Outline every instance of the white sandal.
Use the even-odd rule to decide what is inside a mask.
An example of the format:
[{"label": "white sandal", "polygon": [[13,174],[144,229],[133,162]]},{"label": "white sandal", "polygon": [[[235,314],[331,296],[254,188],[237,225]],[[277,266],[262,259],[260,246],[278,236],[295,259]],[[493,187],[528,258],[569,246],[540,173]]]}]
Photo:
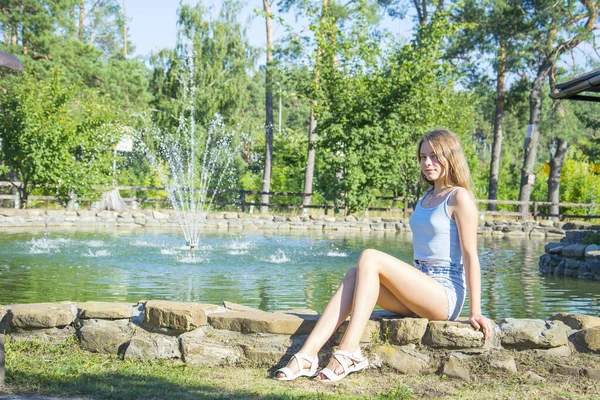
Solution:
[{"label": "white sandal", "polygon": [[[318,356],[311,358],[303,353],[297,353],[292,356],[288,363],[285,367],[278,369],[275,373],[274,379],[282,381],[286,381],[293,380],[297,378],[302,376],[313,377],[317,375],[318,361]],[[299,370],[295,373],[289,366],[293,359],[297,359],[296,360]],[[304,360],[310,363],[310,368],[304,368]],[[286,376],[280,377],[276,375],[281,372]]]},{"label": "white sandal", "polygon": [[[350,373],[359,371],[368,367],[368,359],[362,356],[361,350],[359,349],[351,353],[347,351],[337,350],[333,353],[333,356],[343,369],[343,373],[338,374],[333,370],[329,368],[325,368],[320,371],[327,379],[318,380],[325,382],[336,382],[344,378]],[[349,359],[352,363],[347,364],[345,359]]]}]

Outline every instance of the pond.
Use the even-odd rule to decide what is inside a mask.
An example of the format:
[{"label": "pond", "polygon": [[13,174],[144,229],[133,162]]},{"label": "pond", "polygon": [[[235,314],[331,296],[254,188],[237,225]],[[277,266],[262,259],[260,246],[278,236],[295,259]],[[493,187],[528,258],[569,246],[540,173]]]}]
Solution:
[{"label": "pond", "polygon": [[[219,304],[225,300],[269,311],[304,308],[310,308],[321,312],[347,269],[355,265],[362,248],[376,248],[409,262],[412,258],[411,233],[279,233],[275,231],[247,232],[203,232],[198,252],[189,252],[179,232],[140,230],[131,231],[25,231],[7,230],[0,235],[0,304],[67,301],[86,301],[135,302],[147,299],[158,299]],[[508,317],[545,319],[558,312],[600,314],[600,283],[566,278],[543,277],[538,274],[538,261],[546,243],[545,239],[479,237],[479,251],[482,268],[482,302],[484,313],[495,320]],[[461,316],[468,316],[467,302]]]}]

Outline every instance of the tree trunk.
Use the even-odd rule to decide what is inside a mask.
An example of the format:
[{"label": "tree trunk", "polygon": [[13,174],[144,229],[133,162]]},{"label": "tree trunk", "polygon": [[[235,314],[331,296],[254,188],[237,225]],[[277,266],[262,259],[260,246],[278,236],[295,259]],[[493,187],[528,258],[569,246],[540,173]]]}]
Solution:
[{"label": "tree trunk", "polygon": [[[497,94],[494,125],[494,135],[492,152],[490,166],[490,173],[488,195],[488,200],[497,200],[500,163],[503,135],[502,128],[502,124],[505,96],[505,90],[504,86],[506,70],[506,54],[505,47],[506,43],[503,39],[500,43],[500,51],[497,72]],[[488,206],[488,211],[497,211],[497,204],[490,203]]]},{"label": "tree trunk", "polygon": [[[557,139],[557,148],[553,156],[550,161],[550,171],[548,181],[548,202],[558,204],[560,200],[559,196],[560,194],[560,176],[562,168],[568,148],[568,141],[561,139]],[[558,205],[551,205],[549,208],[549,214],[557,217],[552,217],[553,219],[558,218],[559,213],[559,209]]]},{"label": "tree trunk", "polygon": [[69,12],[70,22],[69,27],[70,37],[71,39],[75,39],[75,34],[76,30],[75,19],[74,8],[70,8]]},{"label": "tree trunk", "polygon": [[[308,140],[308,148],[303,191],[304,195],[303,200],[303,206],[310,205],[312,196],[315,156],[315,144],[317,139],[317,135],[316,131],[317,127],[317,120],[313,110],[317,104],[314,100],[311,107],[309,119]],[[317,59],[315,63],[314,79],[316,88],[318,87],[319,79],[319,74],[318,67],[321,56],[321,48],[317,45]],[[323,23],[331,0],[322,0],[322,15],[321,20]]]},{"label": "tree trunk", "polygon": [[[311,201],[315,159],[315,151],[316,153],[315,145],[317,137],[316,133],[317,121],[315,117],[313,108],[311,108],[309,118],[308,141],[308,149],[306,166],[305,170],[303,206],[310,205]],[[316,105],[314,102],[312,106]]]},{"label": "tree trunk", "polygon": [[417,18],[420,26],[422,26],[426,24],[427,20],[427,0],[413,0],[413,4],[417,13]]},{"label": "tree trunk", "polygon": [[26,39],[25,38],[26,36],[25,31],[25,27],[23,23],[21,26],[21,38],[22,46],[23,50],[22,51],[23,55],[28,55],[28,43]]},{"label": "tree trunk", "polygon": [[[537,146],[539,138],[539,133],[537,128],[540,120],[542,108],[542,86],[548,74],[553,66],[553,62],[546,60],[540,67],[531,89],[529,101],[530,105],[530,113],[529,124],[524,144],[525,151],[521,182],[520,186],[519,201],[524,202],[529,202],[533,185],[529,183],[529,176],[533,175],[537,154]],[[529,205],[523,204],[518,207],[519,213],[525,213],[529,212]]]},{"label": "tree trunk", "polygon": [[[530,125],[528,130],[531,134],[526,135],[525,142],[525,157],[520,188],[519,201],[525,202],[529,202],[531,194],[531,184],[528,183],[528,178],[533,172],[536,159],[538,137],[537,126],[539,122],[542,106],[542,86],[545,79],[554,67],[555,61],[559,59],[561,55],[575,48],[584,38],[588,33],[593,31],[598,17],[598,5],[597,1],[587,0],[578,1],[586,8],[586,12],[576,16],[567,18],[565,26],[557,27],[555,21],[550,21],[554,28],[549,31],[546,41],[543,45],[546,48],[545,57],[538,69],[537,75],[533,83],[530,93]],[[556,36],[557,32],[567,27],[572,27],[575,22],[587,16],[587,19],[584,25],[576,31],[575,35],[569,39],[562,38],[557,41]],[[528,205],[519,205],[519,212],[524,213],[528,211]],[[554,45],[555,41],[559,44]]]},{"label": "tree trunk", "polygon": [[268,211],[269,195],[267,194],[270,190],[270,185],[272,169],[273,147],[273,126],[274,122],[273,115],[273,80],[272,76],[273,70],[273,30],[271,14],[271,6],[268,0],[263,0],[265,14],[267,41],[267,51],[266,72],[265,76],[266,82],[266,96],[265,101],[266,111],[265,142],[266,146],[265,151],[265,159],[261,199],[261,206],[260,210],[261,214],[266,214]]},{"label": "tree trunk", "polygon": [[26,209],[28,201],[29,191],[26,184],[22,184],[19,188],[18,190],[19,198],[19,208],[22,209]]},{"label": "tree trunk", "polygon": [[83,41],[84,24],[85,14],[85,0],[80,0],[79,9],[79,24],[78,35],[79,41]]},{"label": "tree trunk", "polygon": [[18,43],[18,35],[17,26],[15,25],[14,24],[11,30],[11,42],[12,46],[16,46]]},{"label": "tree trunk", "polygon": [[123,0],[123,33],[124,49],[123,54],[125,59],[126,58],[128,54],[127,45],[127,28],[126,7],[126,0]]}]

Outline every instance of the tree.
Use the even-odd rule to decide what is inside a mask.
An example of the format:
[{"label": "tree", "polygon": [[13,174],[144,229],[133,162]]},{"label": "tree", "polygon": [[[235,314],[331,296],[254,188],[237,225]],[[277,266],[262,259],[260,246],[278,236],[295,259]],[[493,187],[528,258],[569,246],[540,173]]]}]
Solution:
[{"label": "tree", "polygon": [[[321,77],[323,69],[335,68],[343,50],[341,46],[340,31],[342,25],[350,29],[355,26],[354,21],[358,20],[372,24],[377,21],[380,16],[376,15],[377,6],[374,1],[367,1],[340,3],[330,0],[309,1],[293,0],[285,0],[280,2],[283,12],[296,7],[300,13],[309,17],[311,37],[301,37],[300,33],[294,32],[290,40],[291,46],[302,56],[309,56],[307,62],[311,67],[311,80],[297,83],[301,89],[302,95],[310,104],[310,110],[308,128],[308,146],[304,179],[304,190],[303,205],[309,205],[311,201],[315,171],[315,163],[317,151],[318,133],[317,121],[322,98],[322,81]],[[362,29],[369,29],[368,25],[362,25]],[[323,51],[326,46],[328,48],[327,52]],[[369,17],[364,19],[364,15]]]},{"label": "tree", "polygon": [[[323,172],[319,176],[319,187],[330,200],[340,195],[347,213],[364,210],[378,194],[391,193],[414,199],[419,197],[418,172],[415,144],[426,131],[436,127],[449,127],[465,140],[465,135],[472,130],[473,115],[468,96],[456,92],[452,89],[457,78],[456,72],[448,62],[442,59],[444,38],[454,30],[447,22],[445,15],[438,15],[426,26],[419,26],[412,42],[401,47],[384,58],[380,68],[376,56],[379,41],[376,37],[348,40],[336,67],[322,69],[322,97],[319,109],[321,138],[319,144]],[[324,58],[329,53],[324,47]]]},{"label": "tree", "polygon": [[[471,64],[471,58],[475,58],[478,68],[486,68],[489,61],[495,73],[496,90],[495,109],[493,119],[493,142],[490,163],[488,187],[488,200],[497,200],[500,164],[502,150],[504,109],[507,91],[505,83],[508,75],[517,73],[523,69],[521,54],[527,31],[532,28],[526,24],[526,17],[521,6],[521,1],[487,0],[483,1],[467,0],[454,10],[454,17],[464,24],[464,28],[452,40],[453,44],[450,50],[450,57],[457,58],[467,58]],[[497,211],[497,203],[488,203],[488,210]]]},{"label": "tree", "polygon": [[[319,69],[322,59],[323,33],[332,22],[331,10],[334,0],[321,0],[317,3],[294,0],[284,0],[280,2],[283,11],[289,10],[295,6],[310,16],[318,19],[311,21],[311,31],[316,34],[317,38],[314,60],[313,59],[312,82],[304,85],[306,89],[304,94],[311,105],[309,116],[308,133],[308,145],[305,170],[304,172],[303,199],[303,206],[310,205],[313,191],[313,182],[315,170],[315,165],[317,134],[317,119],[315,113],[315,109],[318,105],[315,93],[319,90],[320,79],[319,78]],[[332,32],[329,32],[330,40]]]},{"label": "tree", "polygon": [[249,83],[248,73],[252,70],[257,52],[248,44],[245,29],[237,19],[240,7],[239,2],[232,0],[225,0],[217,19],[211,20],[207,9],[201,5],[183,5],[179,10],[177,49],[172,50],[166,49],[152,56],[151,61],[152,69],[150,81],[150,90],[155,94],[151,106],[164,112],[157,116],[158,122],[163,128],[176,126],[178,113],[182,108],[178,97],[184,65],[183,60],[192,57],[195,68],[194,81],[188,83],[197,87],[195,110],[199,126],[207,127],[216,113],[220,114],[227,125],[238,125],[245,121],[245,113],[249,100],[249,94],[246,89]]},{"label": "tree", "polygon": [[267,193],[270,191],[271,182],[273,151],[273,126],[274,122],[273,117],[273,70],[274,66],[273,49],[273,29],[271,3],[269,0],[263,0],[264,13],[266,26],[267,47],[265,81],[265,108],[266,112],[265,121],[265,155],[263,179],[262,185],[261,206],[261,214],[266,214],[268,210],[269,196]]},{"label": "tree", "polygon": [[1,150],[1,160],[5,166],[15,172],[17,181],[12,181],[13,185],[19,190],[21,207],[27,207],[27,199],[34,187],[39,187],[65,201],[73,195],[91,195],[95,192],[91,186],[105,184],[111,178],[112,154],[111,147],[116,143],[118,133],[111,109],[93,94],[77,93],[74,86],[66,87],[61,84],[58,72],[49,80],[39,80],[29,74],[25,74],[14,81],[7,94],[0,97],[0,112],[3,120],[0,128]]},{"label": "tree", "polygon": [[404,18],[409,7],[413,7],[416,13],[416,17],[415,19],[418,24],[422,26],[428,23],[432,15],[439,13],[444,11],[445,1],[443,0],[378,0],[378,2],[387,12],[390,16]]},{"label": "tree", "polygon": [[[537,156],[537,147],[539,139],[539,125],[542,108],[542,96],[544,84],[549,75],[555,67],[556,63],[563,54],[573,49],[585,40],[591,39],[598,16],[599,0],[559,1],[541,0],[531,2],[528,11],[532,17],[535,28],[530,44],[528,64],[536,75],[531,83],[529,98],[530,109],[529,114],[529,123],[524,144],[525,151],[521,177],[519,201],[524,202],[529,202],[533,183],[530,176],[534,176],[534,168]],[[527,204],[520,204],[518,212],[527,213],[529,208]]]}]

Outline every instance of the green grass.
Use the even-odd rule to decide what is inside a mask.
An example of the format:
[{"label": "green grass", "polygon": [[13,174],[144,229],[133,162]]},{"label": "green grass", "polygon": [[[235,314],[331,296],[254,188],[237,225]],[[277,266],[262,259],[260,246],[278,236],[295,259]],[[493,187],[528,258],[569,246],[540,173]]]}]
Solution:
[{"label": "green grass", "polygon": [[76,397],[80,396],[105,399],[280,399],[337,399],[384,398],[407,399],[411,396],[410,389],[402,385],[391,390],[365,394],[363,388],[360,395],[355,395],[351,380],[347,391],[345,387],[326,386],[307,380],[290,383],[278,382],[270,378],[268,368],[218,367],[213,368],[188,366],[180,362],[162,361],[142,361],[122,360],[115,356],[89,353],[79,350],[75,341],[55,345],[33,342],[6,342],[6,387],[0,389],[0,393],[20,394],[31,393],[56,396]]},{"label": "green grass", "polygon": [[[600,400],[600,381],[568,376],[550,375],[542,364],[528,362],[527,355],[516,354],[519,375],[491,374],[473,364],[471,371],[473,379],[468,383],[435,374],[433,369],[425,374],[401,375],[390,369],[372,369],[351,375],[338,383],[318,383],[304,377],[291,382],[278,382],[271,378],[272,371],[268,367],[250,366],[207,367],[189,366],[179,361],[140,361],[124,360],[112,355],[94,354],[79,350],[75,340],[55,345],[36,342],[11,342],[7,336],[6,351],[6,387],[0,387],[0,394],[33,394],[63,397],[83,397],[93,399],[272,399],[280,400],[290,399],[394,399],[399,400],[433,398],[438,399],[539,399],[555,398]],[[600,368],[600,361],[596,354],[573,355],[575,365],[585,365],[591,368]],[[532,369],[547,379],[541,383],[530,383],[520,374]]]}]

